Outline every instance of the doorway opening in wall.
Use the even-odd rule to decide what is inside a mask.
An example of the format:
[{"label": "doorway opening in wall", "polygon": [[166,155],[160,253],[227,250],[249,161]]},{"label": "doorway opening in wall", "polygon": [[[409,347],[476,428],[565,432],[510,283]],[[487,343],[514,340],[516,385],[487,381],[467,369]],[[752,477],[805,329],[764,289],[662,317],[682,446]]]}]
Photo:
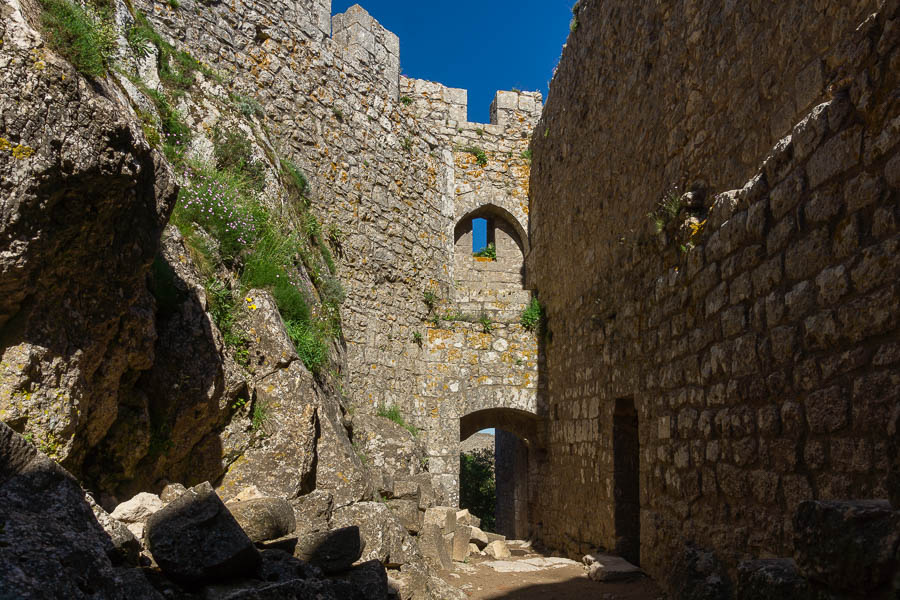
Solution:
[{"label": "doorway opening in wall", "polygon": [[[528,484],[535,477],[533,472],[539,419],[535,414],[523,410],[507,408],[488,408],[466,414],[460,418],[460,507],[469,509],[471,513],[482,519],[482,529],[502,534],[511,539],[525,539],[530,535],[529,504],[533,491]],[[494,436],[488,433],[488,427],[494,431]]]},{"label": "doorway opening in wall", "polygon": [[473,435],[462,442],[460,448],[460,488],[459,501],[461,509],[468,509],[470,513],[481,520],[480,528],[484,531],[496,532],[495,512],[496,508],[495,447],[495,430],[485,429]]},{"label": "doorway opening in wall", "polygon": [[613,422],[614,486],[614,520],[616,540],[616,553],[635,565],[640,565],[640,517],[639,458],[638,417],[633,398],[621,398],[616,400]]}]

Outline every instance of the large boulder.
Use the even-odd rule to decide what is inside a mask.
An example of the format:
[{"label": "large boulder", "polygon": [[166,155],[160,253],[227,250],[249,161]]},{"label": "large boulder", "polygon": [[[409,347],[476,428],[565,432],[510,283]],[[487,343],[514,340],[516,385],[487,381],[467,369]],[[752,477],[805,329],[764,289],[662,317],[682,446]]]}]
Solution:
[{"label": "large boulder", "polygon": [[143,538],[144,525],[151,515],[163,508],[164,504],[159,497],[151,493],[143,492],[138,494],[129,500],[116,506],[110,516],[114,519],[124,524],[133,535],[139,540]]},{"label": "large boulder", "polygon": [[806,501],[799,506],[794,518],[794,531],[795,559],[802,574],[809,579],[826,585],[833,589],[858,593],[874,590],[890,581],[897,566],[897,554],[900,547],[900,513],[892,510],[889,502],[882,500],[848,502],[830,501]]},{"label": "large boulder", "polygon": [[304,531],[297,536],[293,553],[295,557],[314,565],[327,574],[341,573],[349,569],[362,556],[363,544],[359,528],[355,526],[348,526],[329,531]]},{"label": "large boulder", "polygon": [[291,501],[296,522],[300,524],[304,531],[323,531],[329,529],[333,511],[334,499],[332,494],[324,490],[316,490]]},{"label": "large boulder", "polygon": [[229,502],[226,506],[243,530],[253,542],[270,540],[285,536],[293,532],[297,528],[293,509],[290,503],[283,499],[277,498],[256,498],[243,501]]},{"label": "large boulder", "polygon": [[394,513],[384,503],[370,502],[362,502],[334,510],[333,523],[338,526],[358,525],[365,541],[364,551],[362,555],[363,560],[378,560],[388,567],[396,567],[422,558],[415,540],[408,534],[406,529]]},{"label": "large boulder", "polygon": [[137,569],[115,568],[110,556],[116,550],[95,517],[78,482],[60,466],[37,450],[0,421],[0,598],[30,599],[63,598],[76,600],[101,598],[113,600],[127,600],[135,598],[162,599]]},{"label": "large boulder", "polygon": [[352,418],[353,441],[365,455],[373,468],[394,478],[416,475],[422,472],[426,454],[424,444],[406,428],[385,417],[375,415],[357,414]]},{"label": "large boulder", "polygon": [[255,574],[261,560],[259,553],[249,538],[207,482],[196,486],[150,517],[146,525],[145,537],[149,550],[164,573],[176,580],[189,584],[198,584]]}]

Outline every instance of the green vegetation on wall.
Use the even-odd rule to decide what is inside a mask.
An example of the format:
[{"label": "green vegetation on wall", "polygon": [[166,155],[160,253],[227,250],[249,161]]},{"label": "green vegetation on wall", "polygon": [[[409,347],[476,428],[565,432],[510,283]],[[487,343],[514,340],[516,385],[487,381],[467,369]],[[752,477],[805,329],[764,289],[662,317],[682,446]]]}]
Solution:
[{"label": "green vegetation on wall", "polygon": [[406,429],[414,436],[418,436],[418,429],[414,426],[407,423],[400,412],[399,408],[395,406],[391,406],[389,407],[385,407],[379,408],[376,414],[381,417],[386,418]]}]

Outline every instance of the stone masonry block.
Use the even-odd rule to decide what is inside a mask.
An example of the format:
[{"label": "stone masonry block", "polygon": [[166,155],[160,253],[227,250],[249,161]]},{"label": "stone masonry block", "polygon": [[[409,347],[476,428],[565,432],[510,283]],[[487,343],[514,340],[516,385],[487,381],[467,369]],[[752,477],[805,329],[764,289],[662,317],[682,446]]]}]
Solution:
[{"label": "stone masonry block", "polygon": [[457,528],[456,513],[457,509],[453,507],[441,506],[429,508],[425,511],[424,520],[424,526],[435,525],[444,533],[453,533]]}]

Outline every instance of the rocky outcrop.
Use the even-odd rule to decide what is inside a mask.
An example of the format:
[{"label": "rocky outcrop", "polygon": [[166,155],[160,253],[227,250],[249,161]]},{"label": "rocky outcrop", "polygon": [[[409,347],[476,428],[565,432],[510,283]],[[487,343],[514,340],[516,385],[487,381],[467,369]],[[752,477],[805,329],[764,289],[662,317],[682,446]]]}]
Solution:
[{"label": "rocky outcrop", "polygon": [[[128,403],[123,400],[139,372],[153,364],[154,301],[146,288],[145,276],[159,245],[159,237],[175,201],[178,188],[167,162],[147,142],[126,98],[105,81],[89,81],[43,45],[41,36],[30,26],[18,4],[3,3],[0,50],[0,155],[0,329],[0,420],[25,433],[45,452],[81,474],[88,451],[99,444]],[[139,435],[130,440],[136,446],[149,443],[148,437]],[[137,405],[138,419],[148,417]]]}]

